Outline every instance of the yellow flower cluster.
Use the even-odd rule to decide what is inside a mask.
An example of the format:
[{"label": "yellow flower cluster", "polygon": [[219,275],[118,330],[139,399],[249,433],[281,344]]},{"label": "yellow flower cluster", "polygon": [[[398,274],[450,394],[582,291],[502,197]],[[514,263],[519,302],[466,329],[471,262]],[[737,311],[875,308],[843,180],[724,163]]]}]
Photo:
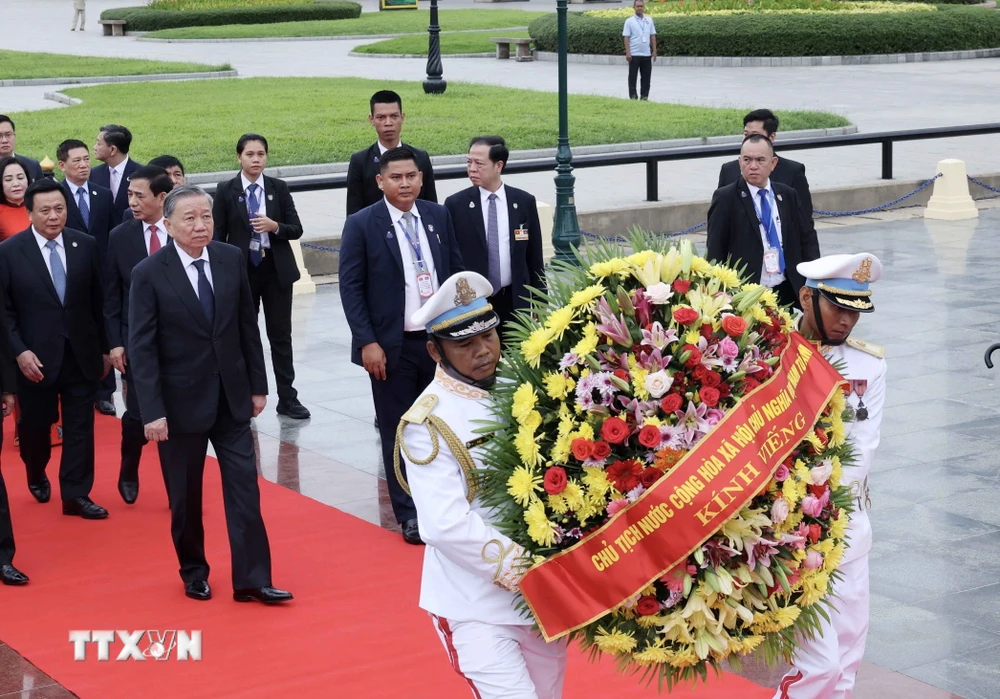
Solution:
[{"label": "yellow flower cluster", "polygon": [[[742,2],[740,7],[724,7],[733,3],[717,3],[718,9],[700,9],[698,5],[708,8],[713,6],[708,3],[691,4],[673,3],[660,5],[651,3],[646,10],[648,14],[659,19],[667,19],[680,16],[723,16],[739,14],[827,14],[831,13],[864,14],[903,13],[937,11],[934,5],[923,3],[903,3],[878,1],[858,2],[841,2],[829,1],[806,7],[795,7],[793,2],[770,3],[762,7],[756,7]],[[604,18],[627,18],[633,14],[631,8],[587,11],[586,15]]]}]

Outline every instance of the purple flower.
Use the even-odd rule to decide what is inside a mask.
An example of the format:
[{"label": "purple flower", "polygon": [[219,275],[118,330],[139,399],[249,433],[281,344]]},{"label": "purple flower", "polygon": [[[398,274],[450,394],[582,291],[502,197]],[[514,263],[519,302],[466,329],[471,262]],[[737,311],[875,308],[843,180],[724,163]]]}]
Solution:
[{"label": "purple flower", "polygon": [[600,322],[596,327],[597,331],[608,337],[613,342],[630,348],[634,343],[623,314],[616,316],[612,311],[606,298],[602,297],[597,303],[596,310]]},{"label": "purple flower", "polygon": [[652,306],[649,300],[644,293],[642,289],[636,289],[631,296],[631,300],[635,311],[636,319],[640,327],[643,327],[651,322]]},{"label": "purple flower", "polygon": [[559,364],[560,371],[566,371],[572,367],[580,363],[581,359],[578,355],[571,352],[564,355]]},{"label": "purple flower", "polygon": [[747,549],[747,562],[751,572],[759,564],[766,568],[771,566],[771,556],[778,552],[778,544],[776,542],[761,538],[752,546]]},{"label": "purple flower", "polygon": [[706,421],[712,428],[721,421],[725,415],[725,412],[716,408],[711,408],[706,411],[705,416]]},{"label": "purple flower", "polygon": [[655,349],[650,352],[641,352],[639,356],[639,363],[641,367],[654,373],[661,370],[668,368],[673,357],[669,355],[664,358],[661,353],[660,349]]},{"label": "purple flower", "polygon": [[711,427],[706,418],[708,408],[704,403],[699,404],[696,408],[693,401],[689,401],[687,407],[686,411],[677,410],[675,414],[679,419],[677,426],[683,430],[683,437],[688,449],[694,444],[700,436],[708,432]]},{"label": "purple flower", "polygon": [[672,328],[665,330],[660,322],[656,321],[651,325],[650,330],[642,329],[642,345],[651,347],[663,351],[669,344],[678,340],[677,332]]}]

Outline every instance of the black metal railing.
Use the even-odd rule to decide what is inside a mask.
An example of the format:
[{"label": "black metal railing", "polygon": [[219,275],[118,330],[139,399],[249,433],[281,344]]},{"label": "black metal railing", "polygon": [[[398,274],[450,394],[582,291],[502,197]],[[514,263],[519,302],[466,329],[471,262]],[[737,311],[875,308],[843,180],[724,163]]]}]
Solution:
[{"label": "black metal railing", "polygon": [[[893,143],[900,142],[996,134],[1000,133],[1000,123],[982,124],[845,135],[779,140],[778,145],[780,152],[869,145],[881,145],[881,179],[893,179]],[[646,201],[657,201],[659,184],[658,164],[664,162],[739,155],[741,143],[723,144],[575,155],[572,162],[574,169],[639,164],[644,164],[646,172]],[[291,191],[300,192],[346,188],[347,173],[290,178],[287,182]],[[512,161],[505,166],[505,174],[555,171],[556,159],[551,157]],[[434,168],[435,179],[441,180],[466,178],[465,164],[439,165]],[[207,190],[214,190],[214,186],[207,186]]]}]

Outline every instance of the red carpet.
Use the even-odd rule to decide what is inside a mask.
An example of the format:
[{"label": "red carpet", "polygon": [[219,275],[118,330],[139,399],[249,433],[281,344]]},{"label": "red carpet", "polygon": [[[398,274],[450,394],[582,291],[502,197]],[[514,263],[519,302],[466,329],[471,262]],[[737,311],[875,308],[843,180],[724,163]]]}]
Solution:
[{"label": "red carpet", "polygon": [[[109,520],[93,522],[61,515],[57,483],[59,449],[48,469],[54,492],[50,503],[38,505],[27,492],[22,465],[12,445],[12,420],[6,420],[2,462],[11,502],[18,551],[15,563],[33,579],[26,588],[0,587],[0,639],[83,699],[132,699],[149,696],[218,699],[224,697],[325,697],[372,699],[466,699],[470,694],[464,682],[454,674],[425,614],[417,606],[421,550],[405,545],[398,535],[262,480],[262,506],[271,541],[275,585],[294,591],[296,600],[284,608],[232,602],[228,550],[217,468],[206,472],[206,542],[215,599],[205,603],[185,599],[169,535],[169,513],[154,448],[147,446],[141,473],[143,487],[137,506],[124,506],[116,491],[120,422],[98,416],[97,482],[92,497],[111,512]],[[97,662],[95,644],[88,647],[87,661],[75,662],[68,634],[73,629],[200,629],[204,633],[202,662],[114,662],[120,643],[112,644],[112,662]],[[616,677],[612,664],[590,665],[582,654],[572,650],[565,697],[569,699],[655,697],[656,689],[637,686],[634,678]],[[738,677],[728,675],[697,690],[677,689],[671,695],[706,699],[770,697],[771,692]]]}]

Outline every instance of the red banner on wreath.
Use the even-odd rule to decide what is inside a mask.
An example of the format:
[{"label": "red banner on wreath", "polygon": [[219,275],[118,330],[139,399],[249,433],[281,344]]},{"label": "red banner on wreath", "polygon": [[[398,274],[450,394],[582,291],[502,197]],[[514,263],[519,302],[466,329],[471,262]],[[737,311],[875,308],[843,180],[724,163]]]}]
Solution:
[{"label": "red banner on wreath", "polygon": [[769,483],[777,467],[810,432],[825,407],[844,379],[799,333],[793,333],[771,378],[743,398],[668,474],[625,509],[613,516],[606,524],[571,547],[532,567],[520,583],[520,591],[537,619],[543,637],[551,641],[594,621],[682,562],[712,536]]}]

